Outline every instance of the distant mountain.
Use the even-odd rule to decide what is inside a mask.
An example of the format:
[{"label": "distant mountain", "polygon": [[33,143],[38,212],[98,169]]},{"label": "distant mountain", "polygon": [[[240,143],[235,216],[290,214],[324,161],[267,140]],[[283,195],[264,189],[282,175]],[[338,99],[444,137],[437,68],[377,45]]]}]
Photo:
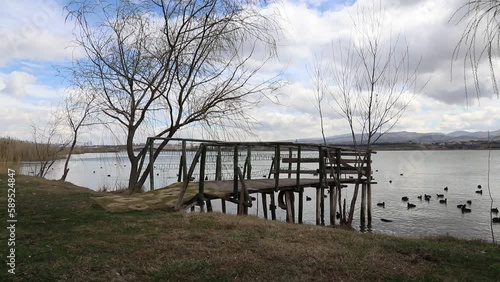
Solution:
[{"label": "distant mountain", "polygon": [[[383,135],[380,138],[377,142],[377,144],[390,143],[422,143],[426,144],[431,143],[446,143],[453,142],[476,141],[488,141],[488,132],[479,132],[457,131],[446,134],[437,132],[423,133],[401,131],[399,132],[390,132]],[[351,134],[343,134],[339,135],[326,137],[327,143],[334,144],[340,144],[344,145],[352,143],[352,139]],[[308,138],[306,139],[299,139],[298,142],[317,143],[323,143],[323,138]],[[490,132],[490,139],[496,138],[500,138],[500,130]]]}]

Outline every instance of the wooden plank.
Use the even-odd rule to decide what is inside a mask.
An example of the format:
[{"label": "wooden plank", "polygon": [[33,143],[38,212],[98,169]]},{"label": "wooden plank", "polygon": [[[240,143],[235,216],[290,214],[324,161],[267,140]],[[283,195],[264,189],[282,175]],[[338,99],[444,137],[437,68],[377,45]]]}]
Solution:
[{"label": "wooden plank", "polygon": [[280,173],[287,173],[291,176],[292,173],[311,174],[317,174],[319,173],[318,170],[294,170],[282,169],[284,170],[279,170]]},{"label": "wooden plank", "polygon": [[[319,158],[301,158],[300,161],[302,163],[317,163],[319,162]],[[299,158],[292,158],[288,157],[290,158],[282,158],[282,163],[297,163],[299,160]]]}]

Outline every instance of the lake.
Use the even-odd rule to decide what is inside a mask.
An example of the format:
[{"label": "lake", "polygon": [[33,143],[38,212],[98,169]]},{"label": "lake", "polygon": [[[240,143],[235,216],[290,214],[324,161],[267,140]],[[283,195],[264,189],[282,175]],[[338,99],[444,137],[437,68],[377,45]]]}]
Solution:
[{"label": "lake", "polygon": [[[372,157],[373,177],[378,184],[372,186],[373,220],[372,232],[408,236],[450,235],[461,238],[491,240],[490,221],[490,197],[488,191],[488,151],[479,150],[447,151],[380,151]],[[67,180],[77,185],[96,190],[101,188],[114,189],[126,186],[128,174],[128,160],[123,152],[75,155],[70,164],[70,170]],[[166,152],[161,154],[155,163],[155,184],[156,188],[175,182],[180,154],[176,152]],[[490,176],[489,182],[492,197],[494,201],[493,207],[500,207],[500,165],[500,151],[491,151]],[[314,200],[309,202],[304,201],[304,223],[315,224],[315,189],[306,189],[303,196],[310,196]],[[253,177],[262,177],[269,172],[270,154],[260,151],[261,158],[253,162]],[[64,161],[57,161],[46,177],[50,179],[60,178]],[[249,213],[262,217],[261,199],[258,197]],[[463,214],[457,205],[464,204],[469,199],[473,203],[468,206],[473,212]],[[406,195],[416,207],[412,209],[407,209],[407,203],[400,199]],[[207,173],[210,177],[215,168],[208,157]],[[448,204],[440,204],[435,194],[444,194]],[[494,233],[500,240],[500,224],[493,224]],[[278,208],[276,217],[280,220],[285,220],[285,212]],[[417,195],[431,194],[431,201],[419,200]],[[349,200],[353,189],[342,189],[343,196],[347,195]],[[237,208],[232,204],[228,204],[228,212],[235,213]],[[353,226],[359,227],[359,213],[357,211]],[[228,156],[226,170],[230,170],[232,157]],[[214,210],[220,210],[220,201],[214,201]],[[26,165],[22,171],[26,174],[30,173],[30,166]],[[478,185],[482,185],[483,195],[477,194]],[[376,206],[377,202],[385,202],[385,208]],[[393,220],[393,222],[381,222],[381,218]],[[324,212],[328,215],[328,204]],[[149,181],[145,188],[149,190]],[[444,187],[448,187],[448,191],[444,191]]]}]

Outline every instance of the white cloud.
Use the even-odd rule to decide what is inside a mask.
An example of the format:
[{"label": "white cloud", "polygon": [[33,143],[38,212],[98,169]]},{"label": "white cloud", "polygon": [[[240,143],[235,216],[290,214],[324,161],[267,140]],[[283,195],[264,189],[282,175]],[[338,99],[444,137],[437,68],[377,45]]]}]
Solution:
[{"label": "white cloud", "polygon": [[0,36],[2,39],[0,42],[0,67],[18,59],[43,60],[60,60],[72,57],[74,49],[70,47],[73,39],[72,34],[72,27],[70,23],[65,24],[65,17],[62,6],[54,0],[36,0],[28,2],[22,1],[1,1],[0,18],[2,22],[0,26]]},{"label": "white cloud", "polygon": [[4,88],[0,90],[0,92],[9,95],[16,97],[21,97],[25,96],[26,92],[26,88],[27,86],[36,82],[36,77],[28,73],[24,72],[15,71],[11,73],[3,80]]}]

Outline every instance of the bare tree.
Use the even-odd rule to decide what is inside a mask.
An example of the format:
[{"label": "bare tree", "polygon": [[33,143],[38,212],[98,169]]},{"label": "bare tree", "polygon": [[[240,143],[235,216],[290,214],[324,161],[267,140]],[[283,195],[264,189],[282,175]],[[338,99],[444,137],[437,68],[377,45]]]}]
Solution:
[{"label": "bare tree", "polygon": [[408,44],[402,44],[400,36],[393,37],[385,24],[381,7],[374,7],[369,10],[359,9],[355,17],[352,17],[354,28],[353,38],[346,44],[339,41],[333,48],[333,60],[331,66],[323,71],[331,74],[331,78],[321,82],[329,99],[331,109],[339,113],[348,123],[351,133],[354,148],[360,152],[355,165],[357,172],[357,178],[349,210],[348,218],[342,218],[341,222],[351,225],[361,180],[367,176],[363,171],[366,158],[372,146],[382,136],[393,128],[400,119],[417,91],[416,87],[418,72],[419,61],[412,63]]},{"label": "bare tree", "polygon": [[475,0],[473,1],[465,1],[452,16],[451,20],[456,20],[457,24],[462,23],[466,24],[461,37],[454,49],[452,57],[452,64],[463,55],[464,81],[466,96],[467,98],[469,91],[467,85],[471,77],[475,88],[474,90],[477,98],[481,97],[481,84],[484,80],[481,77],[481,69],[488,69],[490,74],[491,91],[498,97],[500,97],[498,86],[496,65],[497,59],[500,54],[500,35],[499,28],[500,0]]},{"label": "bare tree", "polygon": [[[272,18],[260,13],[261,2],[257,0],[149,0],[106,2],[94,0],[74,0],[67,6],[68,16],[75,20],[77,43],[85,51],[85,57],[76,61],[75,74],[82,78],[81,86],[87,88],[96,95],[96,101],[103,113],[125,130],[127,153],[131,164],[128,188],[133,192],[140,191],[147,178],[151,164],[145,165],[147,146],[136,152],[133,143],[146,142],[138,136],[148,127],[155,128],[155,137],[173,137],[179,129],[192,125],[199,124],[214,128],[230,125],[244,126],[245,111],[277,86],[275,78],[258,78],[257,74],[267,61],[275,56],[274,34],[276,25]],[[154,154],[155,159],[167,143],[168,139],[159,144]]]},{"label": "bare tree", "polygon": [[64,119],[71,132],[71,144],[67,153],[62,176],[60,180],[65,181],[69,171],[69,162],[75,149],[80,131],[84,127],[99,124],[96,118],[97,111],[94,103],[95,99],[95,95],[92,93],[84,93],[85,89],[81,90],[69,90],[68,94],[64,99],[64,106],[63,111]]},{"label": "bare tree", "polygon": [[35,175],[41,177],[45,177],[57,159],[61,158],[63,152],[69,143],[63,134],[61,134],[61,120],[57,114],[58,113],[53,113],[50,120],[45,125],[37,124],[31,121],[32,133],[32,140],[34,144],[34,161],[33,167]]}]

